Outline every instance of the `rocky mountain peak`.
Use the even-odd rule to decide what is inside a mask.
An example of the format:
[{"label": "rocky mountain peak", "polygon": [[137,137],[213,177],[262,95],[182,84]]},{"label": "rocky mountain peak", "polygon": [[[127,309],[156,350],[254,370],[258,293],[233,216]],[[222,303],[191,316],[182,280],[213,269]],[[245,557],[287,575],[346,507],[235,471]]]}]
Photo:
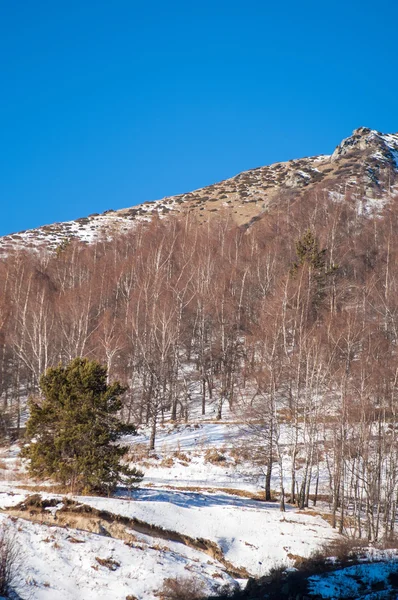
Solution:
[{"label": "rocky mountain peak", "polygon": [[342,157],[350,155],[355,156],[362,152],[366,158],[372,155],[381,160],[390,161],[395,168],[397,165],[394,154],[398,149],[398,134],[383,134],[375,130],[372,130],[366,127],[359,127],[353,131],[352,135],[344,139],[336,148],[331,157],[332,162],[339,161]]}]

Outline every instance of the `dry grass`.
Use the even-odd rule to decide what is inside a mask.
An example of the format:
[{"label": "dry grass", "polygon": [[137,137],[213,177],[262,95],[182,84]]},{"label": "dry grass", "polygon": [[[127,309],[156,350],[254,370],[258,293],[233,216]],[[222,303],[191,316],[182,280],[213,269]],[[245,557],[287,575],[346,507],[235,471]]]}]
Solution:
[{"label": "dry grass", "polygon": [[210,448],[206,450],[204,457],[204,461],[207,463],[216,464],[225,463],[227,459],[225,455],[219,452],[216,448]]},{"label": "dry grass", "polygon": [[151,549],[161,552],[166,552],[170,549],[166,546],[158,543],[147,546]]},{"label": "dry grass", "polygon": [[59,494],[66,494],[71,492],[70,487],[59,484],[42,485],[38,484],[28,484],[26,485],[20,485],[16,486],[17,488],[34,492],[41,492]]},{"label": "dry grass", "polygon": [[124,459],[129,462],[140,463],[144,460],[148,458],[148,444],[142,443],[138,443],[131,446],[128,451]]},{"label": "dry grass", "polygon": [[[333,526],[333,515],[330,513],[322,512],[314,510],[309,510],[307,509],[303,511],[297,511],[312,516],[319,516],[325,520],[329,525]],[[345,516],[343,522],[343,526],[345,530],[355,528],[356,520],[351,516]],[[336,513],[336,523],[339,524],[340,522],[340,515]]]},{"label": "dry grass", "polygon": [[13,469],[7,471],[7,479],[22,482],[26,482],[31,481],[31,479],[28,473],[24,471],[19,470],[18,467],[11,468]]},{"label": "dry grass", "polygon": [[332,515],[328,513],[322,512],[312,509],[306,509],[302,511],[296,511],[300,514],[304,514],[310,516],[316,517],[318,516],[320,517],[330,525],[332,525]]},{"label": "dry grass", "polygon": [[293,561],[294,563],[295,568],[299,568],[299,566],[301,566],[306,559],[300,555],[293,554],[291,553],[287,553],[287,557],[288,559]]},{"label": "dry grass", "polygon": [[192,577],[178,577],[174,578],[169,578],[165,579],[162,588],[155,594],[162,600],[201,600],[203,597],[203,583]]},{"label": "dry grass", "polygon": [[162,460],[159,467],[170,468],[174,465],[174,459],[171,457],[167,457]]},{"label": "dry grass", "polygon": [[0,530],[0,595],[9,598],[11,593],[18,587],[21,582],[20,575],[21,569],[23,562],[22,548],[18,542],[15,531],[12,530],[7,524],[3,524]]},{"label": "dry grass", "polygon": [[100,565],[109,569],[109,570],[114,571],[118,568],[120,567],[120,563],[110,558],[103,559],[99,557],[95,557],[95,559],[99,565]]},{"label": "dry grass", "polygon": [[178,450],[173,453],[174,457],[184,463],[187,463],[191,462],[191,458],[185,453],[180,450]]},{"label": "dry grass", "polygon": [[325,544],[318,549],[307,559],[303,559],[300,565],[294,565],[305,568],[309,565],[311,566],[318,563],[322,565],[329,559],[337,560],[341,565],[347,564],[353,561],[356,561],[365,556],[366,550],[368,547],[368,540],[353,539],[341,536],[341,537]]}]

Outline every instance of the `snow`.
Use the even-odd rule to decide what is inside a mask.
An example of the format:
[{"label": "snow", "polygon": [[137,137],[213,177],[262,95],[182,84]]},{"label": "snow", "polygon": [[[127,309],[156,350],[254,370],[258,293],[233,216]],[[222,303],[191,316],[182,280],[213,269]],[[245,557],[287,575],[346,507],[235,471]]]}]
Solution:
[{"label": "snow", "polygon": [[344,201],[346,197],[344,193],[338,192],[334,190],[327,191],[330,198],[333,202],[342,202]]},{"label": "snow", "polygon": [[[219,452],[226,455],[236,444],[236,440],[245,435],[242,429],[242,424],[222,423],[197,423],[191,426],[181,425],[176,427],[168,426],[159,429],[156,444],[156,455],[159,459],[151,459],[144,467],[146,484],[184,486],[218,487],[248,489],[253,492],[258,491],[257,478],[252,470],[237,469],[230,458],[219,464],[213,464],[206,461],[205,456],[207,450],[217,448]],[[132,437],[123,441],[130,444],[133,450],[136,445],[147,445],[149,432],[142,429],[140,435]],[[169,464],[162,466],[162,459],[172,456],[174,463],[171,468]],[[184,454],[188,456],[189,463],[181,458]]]},{"label": "snow", "polygon": [[[142,487],[130,493],[121,488],[114,498],[79,496],[73,498],[79,503],[187,536],[193,540],[199,538],[212,542],[221,550],[222,562],[215,560],[207,553],[154,535],[143,535],[130,528],[135,541],[131,548],[120,539],[69,528],[53,527],[20,519],[12,521],[21,546],[27,550],[21,577],[30,590],[32,600],[114,598],[124,600],[131,593],[141,600],[152,599],[166,577],[190,575],[200,578],[208,594],[218,584],[236,585],[237,579],[230,576],[226,571],[244,569],[249,575],[260,576],[281,565],[292,566],[297,557],[307,557],[324,544],[339,536],[319,514],[302,512],[288,505],[285,513],[280,512],[278,503],[261,501],[248,497],[262,489],[256,469],[244,463],[236,464],[227,453],[236,447],[236,440],[248,434],[242,424],[233,421],[233,414],[226,410],[227,422],[198,421],[191,425],[166,426],[159,428],[156,453],[159,458],[148,459],[148,466],[144,466],[145,476]],[[22,489],[23,483],[8,481],[6,476],[0,487],[0,508],[14,507],[35,491]],[[227,457],[226,463],[214,464],[205,461],[206,451],[215,447]],[[148,431],[144,430],[138,435],[126,439],[132,450],[147,443]],[[50,492],[41,494],[43,498],[56,498],[55,506],[50,508],[47,521],[63,506],[64,498]],[[96,558],[109,558],[121,564],[114,572],[100,565]],[[8,458],[11,469],[19,457],[14,446]],[[172,467],[161,466],[163,458],[173,456]],[[227,488],[242,490],[241,496],[227,493]],[[197,485],[197,491],[188,489]]]},{"label": "snow", "polygon": [[19,504],[26,499],[28,493],[20,491],[13,491],[13,489],[8,487],[3,484],[1,487],[3,491],[0,491],[0,510],[4,510],[7,508],[11,508]]},{"label": "snow", "polygon": [[[124,232],[134,229],[139,221],[148,221],[156,211],[161,219],[165,216],[159,211],[165,208],[169,210],[176,209],[174,200],[163,199],[154,202],[141,204],[130,209],[121,209],[70,221],[43,226],[39,228],[14,233],[0,238],[0,249],[4,255],[4,246],[25,247],[33,249],[45,248],[54,250],[61,244],[74,239],[89,244],[101,239],[111,240],[115,234]],[[139,210],[140,214],[135,214],[133,219],[129,214],[129,210]]]},{"label": "snow", "polygon": [[398,149],[398,133],[393,133],[395,134],[381,134],[380,136],[390,148],[394,149],[392,148]]},{"label": "snow", "polygon": [[[123,541],[82,531],[75,531],[57,527],[49,527],[19,519],[12,521],[0,514],[0,521],[8,524],[16,534],[21,551],[22,566],[19,579],[18,591],[24,597],[28,596],[33,600],[81,600],[125,600],[127,595],[134,595],[143,600],[153,600],[154,594],[162,585],[165,578],[193,576],[202,581],[206,594],[216,590],[216,582],[233,585],[232,579],[222,571],[216,562],[207,557],[207,562],[203,561],[200,552],[181,546],[180,552],[138,540],[133,546],[126,545]],[[100,564],[97,559],[114,561],[114,570]]]},{"label": "snow", "polygon": [[[398,572],[398,564],[394,561],[387,561],[385,562],[380,562],[361,564],[352,566],[321,575],[315,575],[309,578],[309,592],[317,595],[324,599],[365,598],[372,598],[377,599],[398,597],[392,594],[393,590],[387,583],[389,574]],[[377,584],[381,584],[387,588],[378,592],[377,595],[364,595],[364,588],[368,588],[369,592],[373,589],[377,589]]]},{"label": "snow", "polygon": [[79,497],[80,501],[101,510],[105,510],[130,518],[134,517],[145,522],[188,535],[193,538],[205,538],[217,543],[222,550],[226,559],[236,567],[244,567],[251,575],[260,576],[266,574],[274,567],[280,564],[294,564],[289,555],[308,557],[327,540],[331,541],[336,535],[327,523],[319,516],[311,516],[291,508],[285,513],[280,513],[278,504],[262,502],[236,497],[220,492],[215,494],[143,489],[134,492],[131,500],[113,499],[93,497]]},{"label": "snow", "polygon": [[329,155],[323,154],[325,155],[320,155],[313,157],[311,157],[311,161],[314,162],[323,162],[329,160],[331,157],[331,155]]},{"label": "snow", "polygon": [[395,162],[397,169],[398,167],[398,133],[394,134],[381,134],[381,136],[380,136],[387,145],[392,155]]},{"label": "snow", "polygon": [[46,507],[45,510],[47,511],[55,518],[57,512],[63,508],[64,507],[64,503],[63,502],[59,502],[56,506],[50,507]]},{"label": "snow", "polygon": [[386,162],[388,160],[386,156],[381,152],[379,150],[375,152],[371,155],[371,158],[373,158],[377,160],[382,162]]},{"label": "snow", "polygon": [[311,177],[307,172],[300,170],[298,170],[297,173],[299,175],[302,177],[307,179],[311,179]]},{"label": "snow", "polygon": [[388,198],[369,198],[369,197],[365,199],[357,201],[357,215],[378,215],[382,210],[389,200]]}]

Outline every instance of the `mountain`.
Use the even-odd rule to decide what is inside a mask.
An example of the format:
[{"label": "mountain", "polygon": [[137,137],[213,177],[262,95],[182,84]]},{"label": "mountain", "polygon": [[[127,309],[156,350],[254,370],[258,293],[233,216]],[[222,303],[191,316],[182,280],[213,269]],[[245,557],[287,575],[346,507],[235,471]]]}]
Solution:
[{"label": "mountain", "polygon": [[[0,269],[0,462],[0,506],[7,511],[0,520],[9,520],[21,547],[27,550],[22,572],[23,581],[34,581],[32,598],[75,598],[187,598],[188,576],[203,582],[200,597],[229,592],[244,578],[260,576],[259,589],[251,582],[242,598],[264,596],[286,596],[319,597],[319,590],[332,590],[329,597],[341,597],[340,589],[359,599],[369,592],[387,598],[397,588],[398,456],[398,187],[397,176],[398,136],[361,128],[340,143],[332,154],[281,163],[249,171],[221,183],[187,194],[4,238]],[[121,486],[114,497],[75,496],[88,491],[80,472],[62,474],[62,485],[51,489],[47,477],[52,471],[51,432],[45,424],[37,435],[47,445],[31,471],[39,480],[29,479],[18,451],[28,443],[32,430],[29,414],[42,416],[48,369],[70,364],[78,356],[104,364],[109,382],[119,381],[125,390],[119,415],[125,425],[133,424],[139,435],[123,437],[128,464],[146,473],[139,490]],[[72,382],[59,401],[73,405],[76,395]],[[97,443],[95,421],[84,444]],[[89,245],[102,235],[111,240]],[[72,236],[88,244],[65,242]],[[170,584],[180,595],[167,595]],[[97,474],[99,467],[92,461],[89,466]]]},{"label": "mountain", "polygon": [[246,227],[284,201],[296,201],[310,194],[328,194],[332,202],[348,199],[357,203],[358,213],[371,215],[380,212],[391,196],[398,192],[398,134],[385,134],[361,126],[338,145],[331,155],[322,155],[291,160],[249,170],[221,182],[190,192],[120,210],[108,210],[101,214],[94,214],[72,221],[49,225],[5,236],[0,239],[0,249],[7,251],[14,247],[28,247],[46,246],[52,249],[69,239],[77,238],[88,244],[103,235],[110,237],[116,232],[128,231],[139,220],[147,220],[156,215],[163,217],[169,214],[193,213],[200,220],[205,221],[221,211],[230,215],[238,225]]}]

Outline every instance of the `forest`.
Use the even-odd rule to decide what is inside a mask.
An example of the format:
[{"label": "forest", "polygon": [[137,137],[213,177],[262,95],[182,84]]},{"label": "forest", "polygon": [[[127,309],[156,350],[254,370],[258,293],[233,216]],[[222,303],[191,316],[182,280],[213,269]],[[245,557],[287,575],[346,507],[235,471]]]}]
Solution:
[{"label": "forest", "polygon": [[[271,211],[246,228],[236,226],[226,212],[202,222],[189,214],[138,222],[133,231],[89,244],[66,239],[54,252],[41,247],[11,251],[0,259],[0,372],[1,432],[5,438],[22,436],[27,414],[27,398],[38,393],[39,378],[46,369],[82,356],[99,361],[107,367],[109,379],[127,386],[120,417],[126,423],[150,425],[149,452],[155,450],[158,427],[166,420],[189,422],[194,409],[221,421],[226,407],[252,432],[251,443],[240,451],[264,467],[266,500],[276,495],[282,511],[287,501],[302,507],[314,506],[319,499],[328,500],[333,527],[356,538],[389,539],[395,535],[398,486],[398,235],[398,203],[394,198],[378,217],[359,214],[349,195],[341,202],[332,202],[327,194],[315,193],[303,200],[293,201],[282,195]],[[271,490],[271,477],[278,473],[278,490]]]}]

